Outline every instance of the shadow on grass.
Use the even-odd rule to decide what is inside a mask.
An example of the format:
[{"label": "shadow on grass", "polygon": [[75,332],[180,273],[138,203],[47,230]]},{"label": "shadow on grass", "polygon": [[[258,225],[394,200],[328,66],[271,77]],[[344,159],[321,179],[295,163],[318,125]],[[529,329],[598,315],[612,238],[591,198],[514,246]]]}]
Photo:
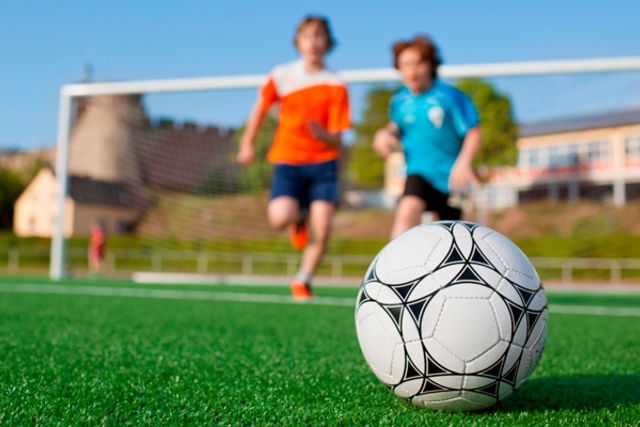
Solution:
[{"label": "shadow on grass", "polygon": [[591,375],[537,378],[529,380],[511,396],[497,406],[495,410],[499,412],[550,410],[590,410],[640,404],[640,375],[635,374],[623,375]]}]

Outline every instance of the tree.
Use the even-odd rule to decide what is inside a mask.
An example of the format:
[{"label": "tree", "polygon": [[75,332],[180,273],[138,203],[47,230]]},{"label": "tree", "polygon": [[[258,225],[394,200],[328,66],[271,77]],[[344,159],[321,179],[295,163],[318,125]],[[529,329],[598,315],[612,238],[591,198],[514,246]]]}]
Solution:
[{"label": "tree", "polygon": [[377,87],[370,90],[366,96],[366,105],[361,122],[355,126],[355,141],[352,147],[348,169],[351,180],[360,188],[379,189],[384,185],[384,162],[373,150],[372,143],[375,132],[389,122],[389,101],[396,89],[387,87]]},{"label": "tree", "polygon": [[506,96],[497,92],[491,84],[475,78],[468,78],[457,81],[457,87],[471,97],[479,113],[480,119],[480,126],[483,136],[483,144],[474,162],[474,166],[501,166],[514,165],[517,157],[517,148],[516,144],[518,128],[513,116],[512,108],[510,99]]},{"label": "tree", "polygon": [[[239,187],[241,191],[256,191],[268,188],[273,169],[273,165],[266,161],[266,155],[274,139],[278,123],[276,119],[270,115],[267,115],[260,130],[256,136],[254,148],[255,152],[254,161],[251,166],[242,169],[239,175]],[[235,135],[236,145],[239,145],[240,140],[245,130],[246,124],[237,130]],[[233,155],[233,161],[235,161],[235,152]]]},{"label": "tree", "polygon": [[11,229],[13,225],[13,221],[14,205],[17,199],[24,190],[26,185],[18,172],[5,168],[0,168],[0,229]]}]

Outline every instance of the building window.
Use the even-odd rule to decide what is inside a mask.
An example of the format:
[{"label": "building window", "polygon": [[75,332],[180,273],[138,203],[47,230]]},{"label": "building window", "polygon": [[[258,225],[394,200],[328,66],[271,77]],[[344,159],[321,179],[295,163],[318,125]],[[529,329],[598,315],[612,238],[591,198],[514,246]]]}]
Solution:
[{"label": "building window", "polygon": [[608,141],[595,141],[588,143],[587,159],[588,163],[592,164],[597,163],[604,162],[609,160],[609,145]]},{"label": "building window", "polygon": [[553,146],[549,148],[549,168],[553,169],[563,166],[563,151],[562,153],[564,147],[557,146]]},{"label": "building window", "polygon": [[625,150],[627,158],[640,159],[640,136],[634,136],[626,139]]},{"label": "building window", "polygon": [[539,149],[532,148],[530,149],[525,149],[521,150],[519,158],[519,164],[521,168],[540,168],[540,154]]},{"label": "building window", "polygon": [[[576,168],[583,164],[592,165],[605,163],[610,160],[610,146],[609,141],[604,140],[579,143],[564,143],[558,142],[554,145],[547,146],[536,148],[528,148],[520,150],[518,164],[520,168],[525,169],[531,168],[540,169],[557,169]],[[640,136],[633,143],[639,160],[640,158]]]},{"label": "building window", "polygon": [[564,166],[574,168],[572,167],[576,167],[580,164],[579,151],[579,145],[575,144],[571,144],[567,146],[565,151],[563,160]]},{"label": "building window", "polygon": [[553,146],[549,148],[549,168],[568,168],[577,166],[579,163],[579,146],[576,144]]}]

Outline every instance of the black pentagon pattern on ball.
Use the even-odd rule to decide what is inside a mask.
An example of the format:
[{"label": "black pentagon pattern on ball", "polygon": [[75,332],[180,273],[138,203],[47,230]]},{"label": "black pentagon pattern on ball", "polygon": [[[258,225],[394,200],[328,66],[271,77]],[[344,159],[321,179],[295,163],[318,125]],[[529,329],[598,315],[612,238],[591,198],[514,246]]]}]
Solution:
[{"label": "black pentagon pattern on ball", "polygon": [[425,380],[422,388],[420,394],[427,394],[437,392],[447,391],[451,390],[447,388],[428,380]]},{"label": "black pentagon pattern on ball", "polygon": [[478,245],[474,245],[471,256],[470,257],[470,262],[471,262],[475,265],[480,265],[491,268],[495,267],[485,258],[485,257],[482,253],[482,251],[476,246]]},{"label": "black pentagon pattern on ball", "polygon": [[511,282],[511,283],[515,288],[524,302],[526,307],[529,303],[531,301],[535,294],[536,293],[530,290],[526,289],[525,289]]},{"label": "black pentagon pattern on ball", "polygon": [[507,300],[508,301],[505,301],[507,307],[510,313],[512,324],[516,328],[519,324],[525,311],[522,307],[515,304]]},{"label": "black pentagon pattern on ball", "polygon": [[502,376],[502,380],[513,386],[515,386],[515,384],[517,373],[519,367],[520,361],[518,360],[510,370]]},{"label": "black pentagon pattern on ball", "polygon": [[395,286],[392,288],[395,292],[402,300],[406,300],[408,296],[419,281],[414,281],[407,284]]},{"label": "black pentagon pattern on ball", "polygon": [[450,249],[448,254],[445,259],[440,265],[440,267],[446,266],[453,265],[465,262],[465,260],[455,244],[453,244]]},{"label": "black pentagon pattern on ball", "polygon": [[358,307],[362,305],[364,302],[369,301],[371,300],[367,294],[364,288],[361,288],[360,292],[358,297],[357,304]]},{"label": "black pentagon pattern on ball", "polygon": [[487,369],[481,372],[483,376],[495,378],[499,378],[502,372],[503,367],[504,363],[504,359],[500,359],[493,365]]},{"label": "black pentagon pattern on ball", "polygon": [[423,312],[427,302],[431,298],[424,298],[406,305],[408,309],[411,314],[412,314],[414,319],[417,324],[421,321]]},{"label": "black pentagon pattern on ball", "polygon": [[401,318],[403,310],[403,306],[401,305],[383,305],[384,310],[391,316],[394,321],[394,322],[398,328],[400,326]]},{"label": "black pentagon pattern on ball", "polygon": [[[443,260],[430,274],[442,268],[457,264],[464,265],[455,278],[443,287],[455,286],[460,283],[473,283],[489,287],[502,298],[509,310],[512,323],[512,340],[521,322],[526,318],[527,324],[526,339],[530,336],[539,317],[547,307],[546,305],[540,310],[529,309],[529,305],[538,291],[527,289],[508,279],[491,263],[474,240],[469,257],[465,258],[453,237],[451,246]],[[416,396],[447,391],[457,391],[463,389],[451,388],[438,384],[432,380],[440,376],[459,375],[472,375],[492,380],[486,385],[476,388],[463,388],[466,390],[488,395],[499,401],[501,383],[515,389],[522,348],[516,362],[508,371],[503,371],[509,348],[502,354],[494,365],[478,372],[453,372],[438,364],[423,343],[422,347],[426,357],[426,373],[422,374],[405,351],[405,372],[401,381],[394,385],[386,385],[393,389],[402,386],[406,381],[422,379],[422,385],[417,393],[406,398],[410,400]],[[384,304],[376,301],[392,319],[398,331],[402,335],[402,321],[404,315],[410,315],[421,334],[422,317],[429,302],[440,289],[417,300],[406,301],[412,290],[424,276],[403,284],[389,285],[401,300],[403,304]],[[483,280],[481,275],[474,270],[474,266],[480,266],[491,269],[514,287],[521,298],[523,304],[513,301]],[[455,224],[462,224],[470,231],[472,236],[479,226],[470,222],[444,221],[432,224],[446,228],[452,235]],[[363,285],[373,281],[382,283],[376,275],[375,264],[363,281]],[[366,293],[363,286],[357,306],[372,300]]]},{"label": "black pentagon pattern on ball", "polygon": [[377,259],[375,259],[372,263],[372,264],[364,280],[363,284],[365,284],[373,281],[377,281],[378,279],[376,275],[376,271]]},{"label": "black pentagon pattern on ball", "polygon": [[368,283],[379,281],[375,273],[376,267],[377,259],[375,259],[369,269],[366,276],[363,281],[359,296],[357,302],[357,307],[361,306],[364,302],[371,301],[371,299],[365,290],[364,285]]},{"label": "black pentagon pattern on ball", "polygon": [[431,357],[427,357],[426,369],[427,375],[432,376],[437,375],[448,374],[452,373],[435,362]]},{"label": "black pentagon pattern on ball", "polygon": [[406,364],[406,367],[404,375],[404,379],[407,380],[420,378],[423,376],[422,375],[416,367],[409,361],[410,362]]}]

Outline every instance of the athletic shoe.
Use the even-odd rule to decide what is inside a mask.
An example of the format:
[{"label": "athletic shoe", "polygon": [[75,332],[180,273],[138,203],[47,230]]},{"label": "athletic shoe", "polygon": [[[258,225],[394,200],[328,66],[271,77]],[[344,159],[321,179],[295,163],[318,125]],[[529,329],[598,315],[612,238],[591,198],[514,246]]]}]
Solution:
[{"label": "athletic shoe", "polygon": [[307,244],[308,240],[308,233],[305,218],[302,221],[295,223],[290,224],[288,229],[290,242],[293,248],[297,250],[303,250]]},{"label": "athletic shoe", "polygon": [[307,301],[313,299],[314,295],[312,291],[311,286],[307,283],[299,281],[294,281],[291,285],[291,291],[293,299],[297,301]]}]

